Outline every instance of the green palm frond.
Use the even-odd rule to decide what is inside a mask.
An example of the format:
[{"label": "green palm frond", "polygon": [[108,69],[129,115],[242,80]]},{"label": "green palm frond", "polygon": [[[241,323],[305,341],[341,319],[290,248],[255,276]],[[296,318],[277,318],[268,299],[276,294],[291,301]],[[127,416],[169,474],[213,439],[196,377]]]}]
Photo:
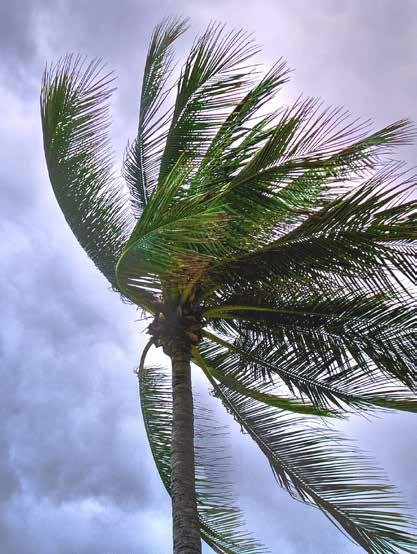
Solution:
[{"label": "green palm frond", "polygon": [[205,267],[216,255],[221,245],[218,240],[218,231],[225,219],[222,209],[214,202],[208,201],[205,193],[187,198],[183,190],[193,166],[187,156],[182,156],[150,198],[140,219],[136,225],[128,242],[118,262],[116,271],[119,285],[126,295],[135,299],[139,305],[151,307],[155,293],[175,294],[190,278],[190,266],[196,272]]},{"label": "green palm frond", "polygon": [[222,282],[238,289],[250,283],[263,283],[259,288],[273,286],[274,281],[314,282],[325,292],[332,292],[335,283],[351,291],[368,290],[373,293],[388,291],[394,292],[404,287],[399,279],[401,274],[415,284],[415,265],[417,256],[415,222],[417,202],[412,200],[406,201],[411,189],[415,187],[416,179],[414,174],[405,175],[400,171],[401,165],[394,163],[378,172],[371,178],[340,197],[330,202],[323,208],[310,214],[308,218],[287,233],[250,253],[235,258],[231,257],[210,270],[207,275],[207,292],[222,290]]},{"label": "green palm frond", "polygon": [[324,169],[340,178],[355,174],[360,175],[366,170],[374,168],[380,156],[390,151],[399,144],[409,144],[415,132],[407,120],[402,120],[370,134],[371,125],[369,121],[362,122],[352,118],[349,112],[339,107],[322,109],[322,102],[315,98],[303,99],[299,99],[291,106],[282,110],[269,139],[254,155],[241,171],[236,176],[236,181],[240,183],[247,182],[261,178],[266,181],[276,182],[287,174],[308,169]]},{"label": "green palm frond", "polygon": [[313,294],[311,289],[303,292],[292,289],[290,293],[282,291],[278,298],[267,294],[257,298],[254,294],[246,295],[244,290],[229,303],[220,304],[215,308],[209,309],[203,314],[207,320],[225,319],[229,327],[234,328],[234,336],[243,339],[247,336],[260,341],[265,340],[266,350],[269,354],[274,344],[287,345],[289,350],[295,350],[302,363],[302,356],[315,359],[316,369],[309,372],[312,377],[326,376],[334,382],[338,377],[338,373],[349,368],[349,382],[353,382],[354,378],[366,376],[373,379],[376,374],[396,379],[412,390],[417,390],[417,376],[415,370],[417,362],[417,312],[415,304],[390,300],[382,295],[376,296],[361,294],[324,299],[322,294]]},{"label": "green palm frond", "polygon": [[[349,113],[337,108],[320,111],[320,102],[314,98],[302,101],[298,101],[291,107],[282,111],[273,121],[273,126],[268,129],[268,136],[263,145],[253,149],[251,133],[247,132],[249,143],[252,148],[249,157],[244,140],[233,149],[232,155],[235,165],[226,175],[224,192],[229,209],[234,214],[232,227],[229,234],[238,234],[248,250],[265,245],[272,237],[289,232],[289,225],[298,224],[350,188],[352,181],[365,175],[377,167],[381,156],[398,144],[409,144],[415,130],[405,119],[369,135],[369,122],[362,123],[352,119]],[[261,136],[265,135],[265,128],[261,125]],[[229,169],[224,162],[221,167]]]},{"label": "green palm frond", "polygon": [[149,47],[143,76],[137,136],[133,144],[127,148],[124,170],[124,174],[130,189],[133,209],[136,216],[140,216],[157,184],[160,162],[167,135],[167,127],[172,114],[170,109],[163,110],[165,102],[170,91],[167,82],[173,70],[174,55],[172,46],[176,39],[186,31],[188,24],[187,19],[169,18],[159,24],[154,30]]},{"label": "green palm frond", "polygon": [[413,520],[397,511],[404,508],[393,489],[385,483],[383,475],[347,441],[325,427],[313,427],[306,417],[289,416],[284,412],[216,383],[202,358],[195,349],[194,358],[199,361],[215,392],[221,399],[226,408],[257,444],[268,460],[279,484],[295,498],[319,508],[337,526],[342,529],[358,544],[368,552],[375,554],[394,554],[400,550],[411,553],[415,551],[417,539],[409,533]]},{"label": "green palm frond", "polygon": [[112,162],[107,131],[109,123],[108,102],[112,92],[113,76],[103,73],[103,66],[99,60],[88,63],[81,57],[66,56],[55,65],[44,72],[41,96],[41,112],[45,154],[50,180],[58,202],[70,227],[83,248],[112,285],[116,289],[115,270],[116,263],[131,230],[131,219],[121,183],[117,181],[112,173]]},{"label": "green palm frond", "polygon": [[[195,413],[196,491],[201,534],[205,542],[220,554],[248,554],[267,553],[266,549],[251,537],[244,529],[242,517],[233,500],[233,492],[227,478],[229,471],[227,458],[225,454],[224,428],[217,426],[213,420],[213,415],[197,402]],[[160,475],[166,489],[170,494],[170,470],[172,415],[172,394],[170,376],[159,367],[145,367],[143,363],[138,371],[139,387],[142,413],[151,450]]]},{"label": "green palm frond", "polygon": [[181,72],[177,88],[177,94],[170,127],[160,167],[159,179],[163,181],[182,153],[190,154],[197,164],[230,111],[240,100],[250,83],[250,74],[245,64],[258,50],[249,35],[240,31],[226,33],[223,25],[213,22],[195,42]]},{"label": "green palm frond", "polygon": [[270,406],[296,413],[314,415],[325,417],[334,417],[339,414],[335,411],[322,408],[318,408],[308,402],[302,401],[283,395],[279,395],[272,391],[273,386],[263,384],[257,388],[244,385],[244,380],[235,378],[233,375],[224,373],[217,367],[211,366],[206,368],[212,378],[233,391],[235,391],[249,398],[252,398]]},{"label": "green palm frond", "polygon": [[269,71],[261,81],[254,86],[236,106],[221,125],[211,142],[199,166],[191,186],[208,187],[218,187],[231,178],[269,137],[273,130],[270,125],[276,115],[272,113],[259,118],[259,112],[279,91],[288,80],[289,71],[284,61],[280,61]]},{"label": "green palm frond", "polygon": [[400,382],[374,370],[371,374],[368,370],[356,365],[342,350],[337,357],[330,351],[326,356],[324,348],[322,357],[313,350],[298,348],[277,340],[261,339],[240,333],[234,341],[229,336],[228,340],[205,330],[203,335],[209,340],[202,343],[199,348],[202,354],[212,368],[226,376],[240,382],[241,387],[262,392],[267,385],[266,390],[273,391],[283,383],[293,397],[293,401],[299,400],[305,402],[307,398],[318,411],[328,410],[342,413],[353,410],[360,414],[369,414],[369,410],[380,409],[394,409],[412,412],[417,412],[417,399],[410,395],[410,390]]}]

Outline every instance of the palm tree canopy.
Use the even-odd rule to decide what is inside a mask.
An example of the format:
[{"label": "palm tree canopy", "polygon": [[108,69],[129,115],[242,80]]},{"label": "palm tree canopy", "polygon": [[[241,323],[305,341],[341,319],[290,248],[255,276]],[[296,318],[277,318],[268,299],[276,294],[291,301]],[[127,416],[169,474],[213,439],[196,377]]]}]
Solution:
[{"label": "palm tree canopy", "polygon": [[[277,107],[281,88],[289,78],[288,66],[281,60],[262,77],[252,59],[258,50],[250,35],[212,23],[194,43],[178,77],[174,75],[173,44],[189,26],[186,20],[168,18],[154,29],[145,64],[137,135],[126,151],[123,173],[129,194],[114,172],[108,137],[108,104],[113,88],[113,76],[105,72],[101,63],[69,55],[45,72],[40,99],[45,153],[50,179],[60,207],[79,242],[113,287],[123,297],[155,317],[148,330],[151,335],[138,371],[142,410],[152,452],[165,487],[170,488],[170,435],[172,408],[170,384],[160,368],[146,366],[145,357],[152,344],[169,352],[169,344],[180,336],[189,343],[194,363],[201,368],[216,395],[266,457],[279,484],[295,498],[316,506],[353,540],[371,553],[415,552],[417,541],[411,530],[412,518],[404,514],[395,490],[384,482],[381,472],[321,420],[347,416],[349,412],[372,414],[376,410],[417,411],[415,272],[417,228],[417,203],[412,196],[417,176],[388,156],[399,145],[410,143],[415,133],[412,125],[405,119],[376,131],[341,108],[325,108],[318,99],[298,98],[290,107]],[[202,538],[219,553],[266,552],[243,528],[240,515],[224,481],[219,431],[205,413],[196,448],[198,506]]]}]

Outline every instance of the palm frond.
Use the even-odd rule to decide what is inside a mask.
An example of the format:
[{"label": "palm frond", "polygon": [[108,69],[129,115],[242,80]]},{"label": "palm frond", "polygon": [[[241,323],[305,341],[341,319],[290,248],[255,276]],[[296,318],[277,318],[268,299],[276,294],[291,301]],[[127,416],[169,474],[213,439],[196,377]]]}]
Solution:
[{"label": "palm frond", "polygon": [[104,74],[102,63],[98,59],[88,64],[84,58],[69,55],[60,60],[56,65],[46,69],[43,79],[40,103],[45,156],[50,179],[57,200],[70,227],[81,245],[112,286],[116,288],[115,269],[117,260],[128,237],[131,226],[130,215],[122,187],[112,174],[112,162],[107,133],[109,123],[108,102],[113,90],[111,74]]},{"label": "palm frond", "polygon": [[167,135],[167,128],[172,110],[163,110],[170,88],[166,84],[172,73],[174,58],[172,44],[187,30],[188,24],[187,19],[167,18],[158,25],[153,32],[145,64],[141,95],[137,136],[132,145],[127,148],[124,166],[124,175],[129,186],[134,214],[139,217],[156,186],[161,158]]},{"label": "palm frond", "polygon": [[245,65],[249,58],[258,50],[253,44],[250,36],[242,31],[231,31],[226,33],[223,25],[212,23],[203,34],[194,44],[182,70],[177,89],[177,95],[170,128],[161,162],[159,178],[162,182],[182,153],[188,153],[197,162],[202,158],[209,144],[231,109],[239,102],[250,82],[250,73]]},{"label": "palm frond", "polygon": [[323,109],[321,100],[313,98],[299,99],[291,106],[283,110],[268,141],[255,154],[250,161],[236,176],[236,181],[240,183],[251,181],[262,175],[266,178],[276,170],[280,176],[285,175],[285,171],[321,168],[339,176],[361,175],[365,170],[374,169],[379,157],[391,151],[395,147],[402,144],[409,144],[415,135],[415,129],[408,120],[401,120],[370,134],[371,122],[354,119],[348,111],[339,107]]},{"label": "palm frond", "polygon": [[279,118],[268,131],[268,138],[261,147],[252,149],[250,159],[244,141],[233,149],[233,157],[238,163],[242,156],[245,162],[230,178],[224,193],[230,207],[234,212],[234,232],[239,233],[243,239],[255,234],[259,245],[271,240],[274,236],[286,233],[289,225],[303,222],[308,215],[323,207],[343,192],[350,189],[354,180],[364,176],[377,167],[381,157],[398,144],[409,144],[414,134],[414,129],[408,121],[402,120],[369,135],[370,123],[352,120],[349,113],[339,108],[321,110],[321,103],[315,99],[299,100],[291,107],[283,110]]},{"label": "palm frond", "polygon": [[305,402],[306,397],[318,410],[328,409],[343,413],[353,410],[360,414],[368,414],[375,409],[394,409],[416,413],[417,399],[410,395],[409,389],[400,382],[374,370],[372,372],[354,363],[343,350],[335,354],[321,347],[319,354],[305,347],[299,348],[278,340],[274,335],[272,343],[269,338],[260,338],[255,334],[251,336],[241,331],[234,340],[229,336],[227,340],[208,331],[204,331],[204,336],[209,340],[202,343],[199,348],[209,365],[228,377],[238,380],[242,386],[262,391],[265,385],[269,385],[266,390],[276,390],[277,385],[284,384],[294,398]]},{"label": "palm frond", "polygon": [[326,206],[312,214],[289,232],[248,254],[229,258],[210,270],[206,276],[208,292],[223,288],[221,283],[234,283],[237,290],[249,283],[261,282],[267,287],[276,280],[281,283],[292,279],[299,282],[314,282],[323,290],[329,292],[334,288],[334,283],[351,291],[368,290],[373,294],[388,291],[394,292],[403,287],[400,278],[401,274],[415,284],[416,241],[415,218],[417,202],[406,198],[417,183],[415,175],[401,173],[401,165],[394,162],[353,190],[330,202]]},{"label": "palm frond", "polygon": [[[242,289],[241,294],[231,298],[232,302],[223,304],[219,303],[217,307],[205,311],[204,316],[207,320],[225,319],[235,330],[235,336],[252,336],[265,341],[270,352],[276,345],[288,345],[289,351],[293,349],[300,355],[300,363],[303,356],[315,358],[316,370],[309,374],[313,377],[325,375],[335,380],[340,371],[350,368],[349,381],[366,376],[374,378],[376,374],[396,379],[412,390],[417,389],[417,374],[415,370],[417,363],[417,312],[415,303],[390,300],[388,295],[355,294],[350,296],[344,292],[341,296],[328,299],[321,293],[314,292],[313,288],[302,291],[293,287],[288,291],[282,291],[278,297],[265,293],[258,297]],[[333,358],[333,364],[328,363]]]},{"label": "palm frond", "polygon": [[239,392],[242,395],[256,400],[265,404],[291,412],[303,414],[315,415],[323,417],[334,417],[339,414],[335,411],[322,408],[318,408],[311,404],[283,395],[279,395],[271,391],[272,387],[263,383],[259,386],[255,387],[246,386],[242,380],[234,377],[233,375],[224,373],[217,367],[211,366],[206,369],[214,379],[233,391]]},{"label": "palm frond", "polygon": [[[215,424],[211,413],[197,402],[195,420],[196,484],[196,492],[201,534],[205,542],[220,554],[249,554],[266,553],[267,551],[245,531],[241,515],[233,500],[233,492],[227,479],[228,469],[228,461],[225,455],[224,430]],[[170,464],[172,417],[172,389],[169,376],[163,369],[156,367],[146,367],[142,364],[138,371],[139,387],[142,413],[149,442],[156,465],[164,485],[169,494],[171,484],[170,480],[171,470]]]},{"label": "palm frond", "polygon": [[410,532],[415,521],[403,513],[404,505],[398,499],[394,489],[385,483],[383,475],[347,441],[324,427],[312,427],[307,417],[289,416],[284,412],[218,384],[211,376],[203,359],[194,348],[194,357],[200,361],[200,365],[226,408],[257,444],[268,460],[278,483],[295,498],[319,508],[339,529],[343,530],[358,544],[368,552],[375,554],[394,554],[400,549],[405,552],[414,553],[417,541]]},{"label": "palm frond", "polygon": [[269,124],[273,121],[275,114],[271,113],[260,118],[258,113],[279,91],[283,84],[288,81],[289,71],[284,61],[278,61],[260,82],[255,85],[236,106],[224,121],[211,141],[205,154],[200,163],[193,181],[194,186],[207,187],[218,187],[229,181],[236,172],[268,138],[272,132]]}]

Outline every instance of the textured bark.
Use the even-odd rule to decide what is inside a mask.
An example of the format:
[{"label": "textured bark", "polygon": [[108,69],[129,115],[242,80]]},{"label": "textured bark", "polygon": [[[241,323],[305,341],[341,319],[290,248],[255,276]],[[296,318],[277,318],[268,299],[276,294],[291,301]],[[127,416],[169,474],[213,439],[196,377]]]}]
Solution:
[{"label": "textured bark", "polygon": [[172,465],[171,476],[172,511],[173,523],[173,554],[201,554],[200,532],[195,491],[194,429],[190,358],[189,347],[178,344],[171,351],[172,370],[173,416],[171,464]]}]

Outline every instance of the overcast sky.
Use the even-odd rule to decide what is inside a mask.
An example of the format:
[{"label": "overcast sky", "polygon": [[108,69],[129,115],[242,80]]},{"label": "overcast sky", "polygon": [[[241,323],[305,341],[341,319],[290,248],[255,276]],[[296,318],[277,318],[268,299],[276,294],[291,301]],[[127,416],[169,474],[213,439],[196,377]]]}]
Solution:
[{"label": "overcast sky", "polygon": [[[295,72],[281,99],[285,103],[302,93],[322,97],[327,104],[343,104],[360,117],[371,117],[380,126],[405,116],[417,120],[417,5],[415,0],[343,1],[308,0],[240,2],[220,0],[163,2],[134,0],[18,0],[0,3],[0,117],[1,146],[0,183],[2,188],[0,226],[2,250],[0,347],[2,383],[0,443],[0,551],[9,554],[168,554],[171,547],[170,501],[160,482],[148,448],[141,418],[134,370],[145,340],[136,310],[121,303],[86,256],[67,227],[49,186],[42,150],[38,98],[43,64],[71,51],[104,58],[120,77],[113,107],[114,124],[112,130],[115,149],[120,154],[128,138],[134,137],[140,77],[152,27],[165,15],[180,14],[191,17],[192,27],[178,49],[184,55],[193,37],[213,18],[253,32],[264,49],[258,60],[268,65],[283,55]],[[232,448],[241,499],[249,526],[276,554],[348,554],[358,552],[319,512],[293,501],[275,484],[269,468],[253,446],[232,426]],[[346,427],[365,449],[374,453],[417,514],[417,468],[416,421],[411,416],[389,415],[371,423],[353,421]],[[416,146],[401,149],[399,156],[417,165]]]}]

